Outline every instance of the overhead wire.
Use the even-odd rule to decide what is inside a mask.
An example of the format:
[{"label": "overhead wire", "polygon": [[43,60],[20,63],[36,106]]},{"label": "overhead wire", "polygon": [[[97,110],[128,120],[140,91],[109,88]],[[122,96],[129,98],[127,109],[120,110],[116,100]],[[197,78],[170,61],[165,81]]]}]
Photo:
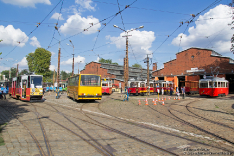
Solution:
[{"label": "overhead wire", "polygon": [[17,43],[20,43],[16,46],[3,57],[4,58],[7,56],[16,49],[19,45],[21,43],[27,38],[28,38],[29,35],[30,36],[36,29],[37,31],[37,29],[47,18],[55,9],[61,2],[62,1],[64,0],[60,0],[55,6],[45,17],[41,22],[37,23],[39,25],[35,26],[37,27],[35,28],[27,35],[27,37],[26,37],[22,40]]}]

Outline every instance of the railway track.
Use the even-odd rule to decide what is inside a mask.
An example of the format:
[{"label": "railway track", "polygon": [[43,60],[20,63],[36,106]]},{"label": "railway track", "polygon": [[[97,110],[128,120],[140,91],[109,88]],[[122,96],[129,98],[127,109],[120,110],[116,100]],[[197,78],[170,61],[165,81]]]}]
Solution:
[{"label": "railway track", "polygon": [[[136,137],[123,132],[111,127],[104,124],[94,119],[88,115],[82,110],[84,105],[86,104],[83,104],[80,111],[87,117],[93,121],[97,122],[95,123],[85,120],[75,117],[72,117],[78,119],[82,121],[84,121],[91,124],[98,126],[111,131],[121,135],[129,138],[142,143],[152,147],[160,150],[167,153],[172,155],[176,155],[176,156],[179,154],[176,154],[153,144],[143,140]],[[61,115],[62,115],[69,120],[66,116],[69,116],[67,115],[66,115],[60,112],[54,107],[50,104],[46,104],[51,106]],[[75,111],[77,111],[76,109]],[[54,122],[53,120],[52,122]],[[74,122],[73,124],[75,124]]]},{"label": "railway track", "polygon": [[[0,106],[3,108],[16,119],[21,123],[28,132],[36,144],[36,145],[41,156],[53,156],[53,154],[50,147],[49,141],[47,136],[43,125],[39,117],[38,118],[38,114],[35,112],[34,112],[37,117],[38,123],[39,121],[40,128],[42,132],[45,144],[47,151],[47,155],[46,152],[44,152],[43,148],[36,137],[30,129],[23,121],[18,118],[20,117],[18,117],[12,113],[13,112],[6,109],[5,108],[10,106],[3,107],[1,104]],[[15,106],[14,108],[16,108]]]},{"label": "railway track", "polygon": [[[165,132],[163,131],[157,130],[154,128],[141,124],[140,124],[133,122],[127,121],[119,118],[107,113],[102,111],[100,108],[101,103],[98,104],[98,109],[102,112],[114,118],[115,121],[116,119],[120,122],[133,125],[139,127],[147,129],[154,131],[161,132],[161,133],[169,135],[183,139],[193,142],[195,142],[199,144],[204,145],[215,148],[220,149],[225,151],[229,151],[231,153],[233,153],[233,151],[230,151],[226,149],[221,147],[218,147],[210,145],[196,141],[186,138],[170,133]],[[104,126],[103,128],[107,126],[103,124],[96,120],[91,117],[91,119],[100,124]],[[85,114],[90,114],[87,116],[94,115],[92,114],[83,112],[85,111],[81,111]],[[112,129],[108,129],[112,131],[114,130]],[[101,116],[103,117],[101,118],[107,118],[105,117]],[[95,115],[93,116],[97,116],[99,115]],[[121,133],[124,135],[127,135],[125,134]],[[133,137],[131,136],[130,136],[131,138]],[[82,107],[84,106],[83,104]],[[80,109],[82,110],[82,108]],[[75,111],[77,111],[76,109]]]},{"label": "railway track", "polygon": [[[234,142],[218,135],[204,129],[189,122],[188,122],[181,118],[177,116],[173,113],[172,112],[171,110],[175,110],[175,111],[183,114],[188,115],[188,114],[181,112],[171,108],[171,106],[172,104],[168,107],[167,108],[168,111],[173,117],[170,116],[165,114],[158,111],[156,112],[158,112],[164,115],[177,120],[178,121],[182,122],[183,123],[199,130],[207,134],[211,135],[216,138],[220,139],[229,143],[233,145],[234,145]],[[233,128],[228,126],[221,123],[217,123],[213,121],[206,119],[206,121],[216,124],[229,128],[233,129]],[[187,105],[197,101],[196,99],[195,101],[193,101],[187,104]],[[151,106],[150,108],[156,111],[157,110],[153,109]],[[205,118],[203,119],[202,117],[201,119],[205,120]],[[191,116],[190,114],[189,116]]]}]

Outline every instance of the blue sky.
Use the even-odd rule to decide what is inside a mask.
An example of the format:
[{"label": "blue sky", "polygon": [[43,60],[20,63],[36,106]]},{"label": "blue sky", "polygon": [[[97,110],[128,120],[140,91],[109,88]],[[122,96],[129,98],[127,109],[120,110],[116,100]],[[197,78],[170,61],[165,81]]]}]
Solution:
[{"label": "blue sky", "polygon": [[[228,5],[232,0],[199,0],[193,1],[181,0],[179,1],[171,0],[97,0],[17,0],[0,0],[0,40],[4,40],[0,44],[0,52],[2,52],[0,63],[0,71],[7,70],[11,67],[15,67],[18,62],[20,70],[27,69],[27,63],[25,57],[28,53],[35,51],[38,46],[48,50],[52,53],[51,66],[51,70],[57,69],[58,42],[61,38],[61,70],[72,72],[72,57],[73,49],[69,41],[70,39],[74,45],[75,63],[75,73],[77,73],[79,61],[79,70],[83,69],[86,63],[99,60],[97,58],[111,59],[121,65],[123,64],[123,59],[125,55],[126,43],[125,33],[121,30],[112,26],[116,25],[123,29],[128,30],[138,28],[143,25],[143,29],[134,30],[128,33],[130,35],[129,40],[129,66],[137,63],[141,64],[144,69],[146,65],[143,61],[147,53],[152,58],[152,62],[158,62],[158,68],[162,68],[164,63],[176,57],[176,53],[191,47],[195,47],[212,49],[224,56],[234,58],[234,56],[229,50],[231,46],[230,39],[234,32],[228,24],[231,22],[232,10]],[[58,21],[59,34],[54,27]],[[130,5],[130,7],[124,9],[126,5]],[[118,15],[119,10],[124,10]],[[194,18],[191,14],[197,15]],[[192,22],[186,23],[189,19]],[[180,22],[184,22],[182,26]],[[42,24],[38,25],[39,21]]]}]

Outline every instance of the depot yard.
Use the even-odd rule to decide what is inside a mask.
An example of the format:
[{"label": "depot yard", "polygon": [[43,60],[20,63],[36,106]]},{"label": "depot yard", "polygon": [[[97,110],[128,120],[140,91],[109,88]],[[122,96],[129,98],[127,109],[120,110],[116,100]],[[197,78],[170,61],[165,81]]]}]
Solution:
[{"label": "depot yard", "polygon": [[[163,95],[137,96],[130,96],[128,101],[123,101],[123,94],[114,92],[112,95],[103,95],[102,100],[98,101],[77,101],[67,98],[66,93],[62,94],[59,100],[55,98],[55,93],[46,93],[44,98],[47,99],[42,103],[31,103],[21,101],[7,97],[7,100],[0,100],[0,124],[3,125],[1,134],[4,142],[0,148],[1,155],[30,155],[34,156],[39,155],[57,155],[138,155],[189,155],[193,154],[202,155],[233,155],[234,150],[234,128],[233,124],[234,120],[234,95],[230,94],[225,97],[210,98],[202,97],[198,95],[188,96],[184,99],[174,100],[174,96]],[[164,99],[163,101],[152,102],[157,98]],[[42,131],[41,124],[44,130]]]}]

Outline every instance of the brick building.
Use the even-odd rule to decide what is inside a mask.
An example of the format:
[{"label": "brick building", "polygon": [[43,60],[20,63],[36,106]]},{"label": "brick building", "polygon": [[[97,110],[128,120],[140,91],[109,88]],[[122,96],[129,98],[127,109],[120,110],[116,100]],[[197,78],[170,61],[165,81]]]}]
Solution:
[{"label": "brick building", "polygon": [[162,80],[173,81],[175,86],[179,86],[180,87],[184,85],[184,81],[199,81],[199,79],[203,78],[204,75],[210,76],[211,75],[216,75],[219,77],[224,77],[229,81],[230,85],[229,84],[230,91],[234,92],[233,91],[234,85],[234,60],[228,57],[224,57],[220,54],[212,50],[208,49],[192,48],[187,49],[176,54],[176,59],[169,61],[164,63],[164,68],[157,70],[157,66],[158,65],[154,64],[152,74],[153,77],[155,77],[155,80]]},{"label": "brick building", "polygon": [[[112,82],[112,84],[117,84],[121,83],[121,86],[123,89],[124,85],[124,70],[123,66],[119,65],[111,64],[96,62],[91,62],[87,64],[86,63],[85,69],[81,70],[80,73],[83,74],[94,74],[101,75],[102,79],[107,78],[111,80]],[[134,78],[135,80],[140,79],[147,79],[147,69],[136,68],[134,67],[129,67],[129,79],[133,79]],[[152,69],[151,71],[150,69],[150,77],[151,75]]]}]

